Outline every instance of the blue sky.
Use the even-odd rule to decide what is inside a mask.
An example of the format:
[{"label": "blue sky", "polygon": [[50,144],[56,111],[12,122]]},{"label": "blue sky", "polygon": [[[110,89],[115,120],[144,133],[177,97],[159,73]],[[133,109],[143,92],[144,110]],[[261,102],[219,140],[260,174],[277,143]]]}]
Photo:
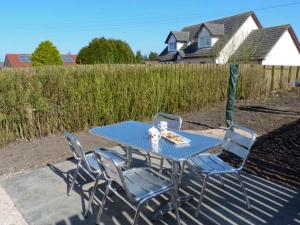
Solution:
[{"label": "blue sky", "polygon": [[170,30],[179,30],[185,26],[244,12],[254,10],[264,27],[290,23],[300,39],[300,1],[294,0],[253,0],[249,1],[241,0],[212,0],[208,1],[190,0],[179,1],[173,0],[114,0],[110,1],[92,0],[79,1],[71,0],[14,0],[8,1],[0,0],[0,61],[3,61],[6,53],[32,53],[38,44],[44,40],[51,40],[62,53],[76,53],[94,37],[103,37],[121,39],[129,43],[134,51],[139,50],[146,54],[152,51],[160,52],[163,48],[165,38]]}]

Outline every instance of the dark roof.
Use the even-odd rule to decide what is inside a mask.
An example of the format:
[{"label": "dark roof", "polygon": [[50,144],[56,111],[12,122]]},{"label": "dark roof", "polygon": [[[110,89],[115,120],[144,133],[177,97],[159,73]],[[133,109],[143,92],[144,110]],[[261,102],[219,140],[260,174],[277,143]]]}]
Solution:
[{"label": "dark roof", "polygon": [[204,23],[200,29],[200,31],[202,27],[206,27],[208,30],[212,35],[213,36],[220,36],[224,35],[224,24],[210,23]]},{"label": "dark roof", "polygon": [[235,53],[231,58],[231,60],[237,60],[241,61],[246,60],[260,60],[264,59],[266,55],[267,55],[282,36],[286,31],[290,29],[290,25],[281,25],[283,26],[279,26],[267,28],[263,28],[252,31],[246,39]]},{"label": "dark roof", "polygon": [[185,27],[181,30],[190,33],[190,40],[197,38],[197,34],[203,24],[223,24],[224,26],[224,32],[226,35],[235,33],[240,26],[244,23],[249,16],[253,16],[254,19],[259,27],[262,27],[255,14],[253,11],[249,11],[251,12],[247,12],[240,14],[219,19],[215,20],[207,21],[207,22],[194,25]]},{"label": "dark roof", "polygon": [[186,27],[185,27],[181,30],[184,32],[189,32],[190,36],[189,34],[189,41],[191,41],[195,39],[196,35],[200,29],[200,28],[203,24],[201,24],[203,23],[194,25]]},{"label": "dark roof", "polygon": [[[31,54],[6,54],[5,59],[4,66],[7,67],[31,67],[32,65],[30,58],[31,58]],[[76,61],[77,55],[71,54],[64,54],[66,55],[61,55],[64,65],[75,65],[76,63]],[[20,57],[24,57],[25,56],[29,57],[29,61],[24,61],[20,60]],[[68,58],[70,59],[66,61],[63,59]]]},{"label": "dark roof", "polygon": [[[210,21],[182,28],[182,31],[189,32],[189,42],[181,49],[185,54],[185,58],[200,57],[211,57],[216,56],[232,37],[247,19],[252,16],[255,21],[260,28],[262,27],[253,11],[241,14]],[[199,49],[197,45],[199,44],[197,39],[198,33],[202,26],[206,26],[210,32],[213,32],[219,36],[219,40],[216,43],[212,48],[207,48]],[[169,53],[164,51],[160,55],[159,60],[163,62],[163,56]],[[224,32],[224,35],[221,35],[222,31]]]},{"label": "dark roof", "polygon": [[172,34],[175,37],[176,41],[181,42],[187,42],[189,39],[189,34],[190,36],[189,32],[179,31],[171,31],[168,36],[166,40],[165,39],[165,43],[168,43],[169,39],[171,36]]},{"label": "dark roof", "polygon": [[158,60],[161,61],[170,61],[174,60],[177,52],[169,52],[168,49],[168,45],[162,52],[158,57]]},{"label": "dark roof", "polygon": [[[245,13],[220,19],[207,22],[208,23],[220,24],[224,24],[224,35],[220,37],[216,44],[211,48],[198,49],[198,47],[193,50],[195,51],[189,51],[192,49],[187,49],[185,50],[186,54],[186,57],[213,57],[217,55],[224,47],[227,43],[242,25],[249,17],[254,15],[254,13],[252,12],[249,12]],[[193,41],[197,43],[199,43],[197,39]]]}]

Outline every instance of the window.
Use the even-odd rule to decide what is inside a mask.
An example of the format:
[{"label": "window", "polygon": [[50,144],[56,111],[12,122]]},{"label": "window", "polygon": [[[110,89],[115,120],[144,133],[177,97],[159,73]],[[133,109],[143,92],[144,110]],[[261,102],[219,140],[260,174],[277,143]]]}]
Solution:
[{"label": "window", "polygon": [[199,40],[199,48],[207,48],[211,47],[211,38],[208,36],[202,36],[204,37],[200,37]]},{"label": "window", "polygon": [[176,47],[176,42],[170,42],[168,48],[169,51],[176,51],[177,50]]},{"label": "window", "polygon": [[31,62],[30,56],[26,55],[20,55],[19,57],[19,61],[22,62]]}]

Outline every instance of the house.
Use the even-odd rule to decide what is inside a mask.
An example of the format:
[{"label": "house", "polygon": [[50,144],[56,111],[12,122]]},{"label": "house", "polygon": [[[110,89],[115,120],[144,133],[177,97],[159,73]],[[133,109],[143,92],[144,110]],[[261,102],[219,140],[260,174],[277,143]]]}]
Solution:
[{"label": "house", "polygon": [[[19,67],[30,67],[32,66],[31,59],[31,54],[6,54],[4,63],[4,67],[14,67],[12,68]],[[76,59],[77,55],[71,54],[63,54],[65,55],[61,55],[62,60],[65,66],[66,65],[75,65],[76,63]]]},{"label": "house", "polygon": [[0,69],[2,69],[4,65],[4,62],[0,62]]},{"label": "house", "polygon": [[146,60],[145,63],[147,65],[155,65],[160,64],[158,61],[150,60]]},{"label": "house", "polygon": [[247,12],[242,14],[232,16],[185,27],[180,31],[171,31],[168,35],[165,41],[167,45],[158,57],[159,63],[198,63],[225,64],[231,62],[250,63],[266,65],[281,65],[300,66],[300,43],[291,25],[287,25],[265,28],[264,29],[254,12]]}]

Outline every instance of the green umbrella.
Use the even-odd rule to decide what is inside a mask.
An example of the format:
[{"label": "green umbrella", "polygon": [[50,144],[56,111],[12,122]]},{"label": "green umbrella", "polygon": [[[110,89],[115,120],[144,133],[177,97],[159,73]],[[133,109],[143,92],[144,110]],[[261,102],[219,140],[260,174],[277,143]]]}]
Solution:
[{"label": "green umbrella", "polygon": [[228,90],[228,94],[226,110],[226,121],[227,127],[231,127],[233,124],[233,114],[235,97],[237,88],[238,74],[238,70],[239,66],[236,64],[231,64],[230,67],[230,73]]}]

